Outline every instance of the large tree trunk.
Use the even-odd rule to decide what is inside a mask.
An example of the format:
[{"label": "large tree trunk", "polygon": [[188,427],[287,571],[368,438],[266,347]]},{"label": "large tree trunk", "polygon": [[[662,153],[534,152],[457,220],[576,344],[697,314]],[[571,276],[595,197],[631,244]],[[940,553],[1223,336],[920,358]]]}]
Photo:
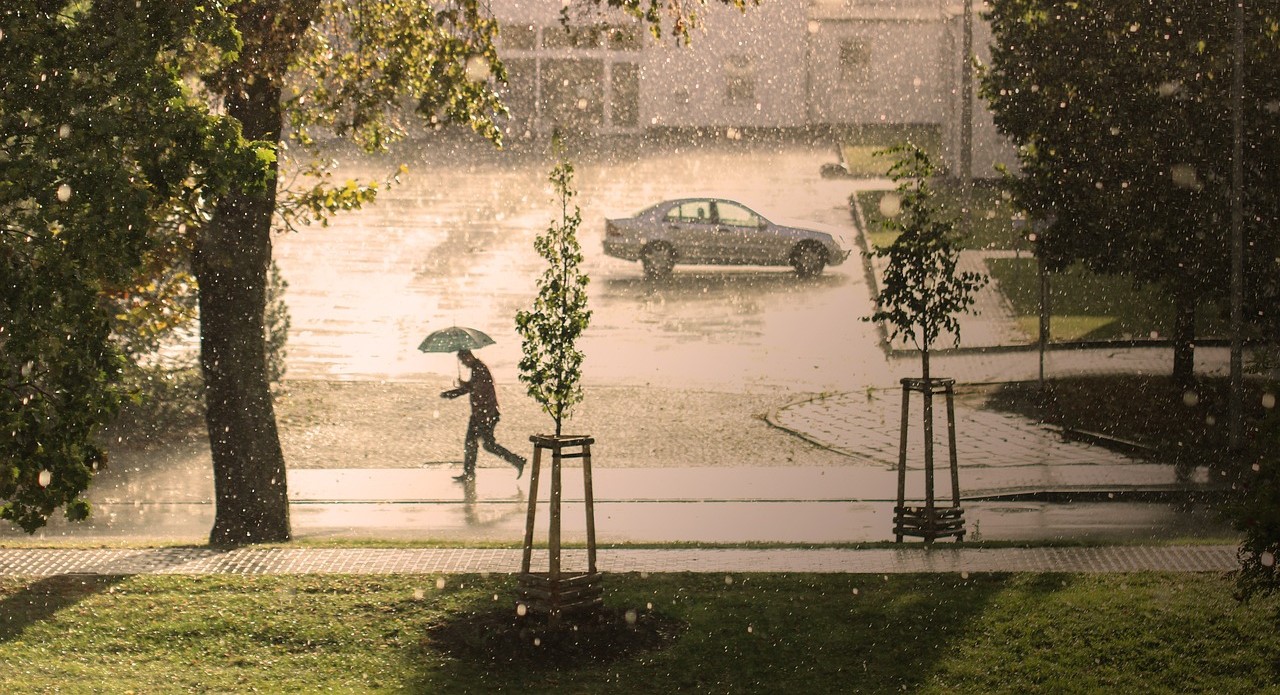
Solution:
[{"label": "large tree trunk", "polygon": [[[206,420],[212,453],[217,513],[209,541],[215,545],[287,541],[291,537],[284,459],[279,440],[267,372],[264,327],[267,273],[271,259],[271,225],[277,201],[274,176],[264,190],[236,190],[221,201],[211,221],[199,235],[192,263],[200,286],[201,362],[205,382]],[[241,121],[246,138],[278,143],[282,127],[279,86],[271,79],[259,79],[226,100],[228,113]]]},{"label": "large tree trunk", "polygon": [[1196,293],[1182,282],[1174,292],[1175,310],[1173,333],[1173,380],[1181,386],[1188,387],[1194,383],[1194,343],[1196,331]]}]

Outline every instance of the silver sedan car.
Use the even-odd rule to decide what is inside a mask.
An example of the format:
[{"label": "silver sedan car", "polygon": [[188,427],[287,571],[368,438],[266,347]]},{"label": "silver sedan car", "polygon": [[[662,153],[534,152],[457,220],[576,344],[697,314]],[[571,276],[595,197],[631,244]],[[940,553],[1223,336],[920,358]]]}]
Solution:
[{"label": "silver sedan car", "polygon": [[647,277],[663,278],[678,264],[790,266],[802,277],[818,276],[826,266],[840,265],[852,253],[851,241],[837,229],[819,230],[812,225],[796,226],[774,222],[738,202],[714,198],[686,198],[661,202],[627,218],[606,219],[606,231],[603,245],[605,254],[621,259],[641,262]]}]

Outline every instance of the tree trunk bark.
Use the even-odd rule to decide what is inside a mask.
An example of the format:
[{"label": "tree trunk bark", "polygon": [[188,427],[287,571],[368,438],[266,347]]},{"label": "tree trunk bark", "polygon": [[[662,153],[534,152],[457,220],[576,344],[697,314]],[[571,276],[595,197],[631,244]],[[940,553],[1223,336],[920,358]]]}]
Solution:
[{"label": "tree trunk bark", "polygon": [[1175,313],[1173,331],[1173,379],[1179,385],[1184,387],[1191,386],[1194,382],[1194,343],[1196,331],[1196,296],[1194,291],[1180,286],[1175,292]]},{"label": "tree trunk bark", "polygon": [[[210,223],[199,234],[192,262],[200,288],[201,364],[205,382],[206,420],[212,454],[217,512],[209,543],[222,546],[261,542],[283,542],[291,539],[285,466],[277,429],[267,371],[264,326],[267,275],[271,257],[271,225],[277,200],[274,175],[264,190],[235,190],[221,201]],[[262,78],[226,100],[228,113],[241,121],[246,138],[278,143],[282,127],[279,85]]]}]

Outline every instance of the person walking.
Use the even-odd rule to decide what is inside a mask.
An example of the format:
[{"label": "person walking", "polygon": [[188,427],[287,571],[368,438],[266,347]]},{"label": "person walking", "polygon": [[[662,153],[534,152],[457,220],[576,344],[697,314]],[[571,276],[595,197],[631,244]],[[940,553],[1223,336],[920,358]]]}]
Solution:
[{"label": "person walking", "polygon": [[469,350],[464,349],[457,352],[458,360],[470,370],[470,379],[462,382],[457,388],[440,393],[441,398],[452,399],[469,393],[471,413],[465,440],[463,473],[453,479],[460,482],[474,480],[479,445],[483,444],[485,450],[502,458],[516,468],[518,479],[522,476],[526,459],[497,443],[494,432],[500,416],[492,375],[486,365]]}]

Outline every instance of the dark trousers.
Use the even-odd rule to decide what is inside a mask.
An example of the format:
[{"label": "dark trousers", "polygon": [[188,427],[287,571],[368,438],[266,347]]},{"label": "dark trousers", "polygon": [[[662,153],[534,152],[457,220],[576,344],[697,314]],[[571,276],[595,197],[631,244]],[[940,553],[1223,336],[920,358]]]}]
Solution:
[{"label": "dark trousers", "polygon": [[498,415],[476,417],[472,416],[469,422],[464,447],[464,474],[474,475],[479,445],[483,444],[485,450],[504,459],[514,467],[520,468],[524,464],[524,459],[496,442],[494,431],[499,419]]}]

